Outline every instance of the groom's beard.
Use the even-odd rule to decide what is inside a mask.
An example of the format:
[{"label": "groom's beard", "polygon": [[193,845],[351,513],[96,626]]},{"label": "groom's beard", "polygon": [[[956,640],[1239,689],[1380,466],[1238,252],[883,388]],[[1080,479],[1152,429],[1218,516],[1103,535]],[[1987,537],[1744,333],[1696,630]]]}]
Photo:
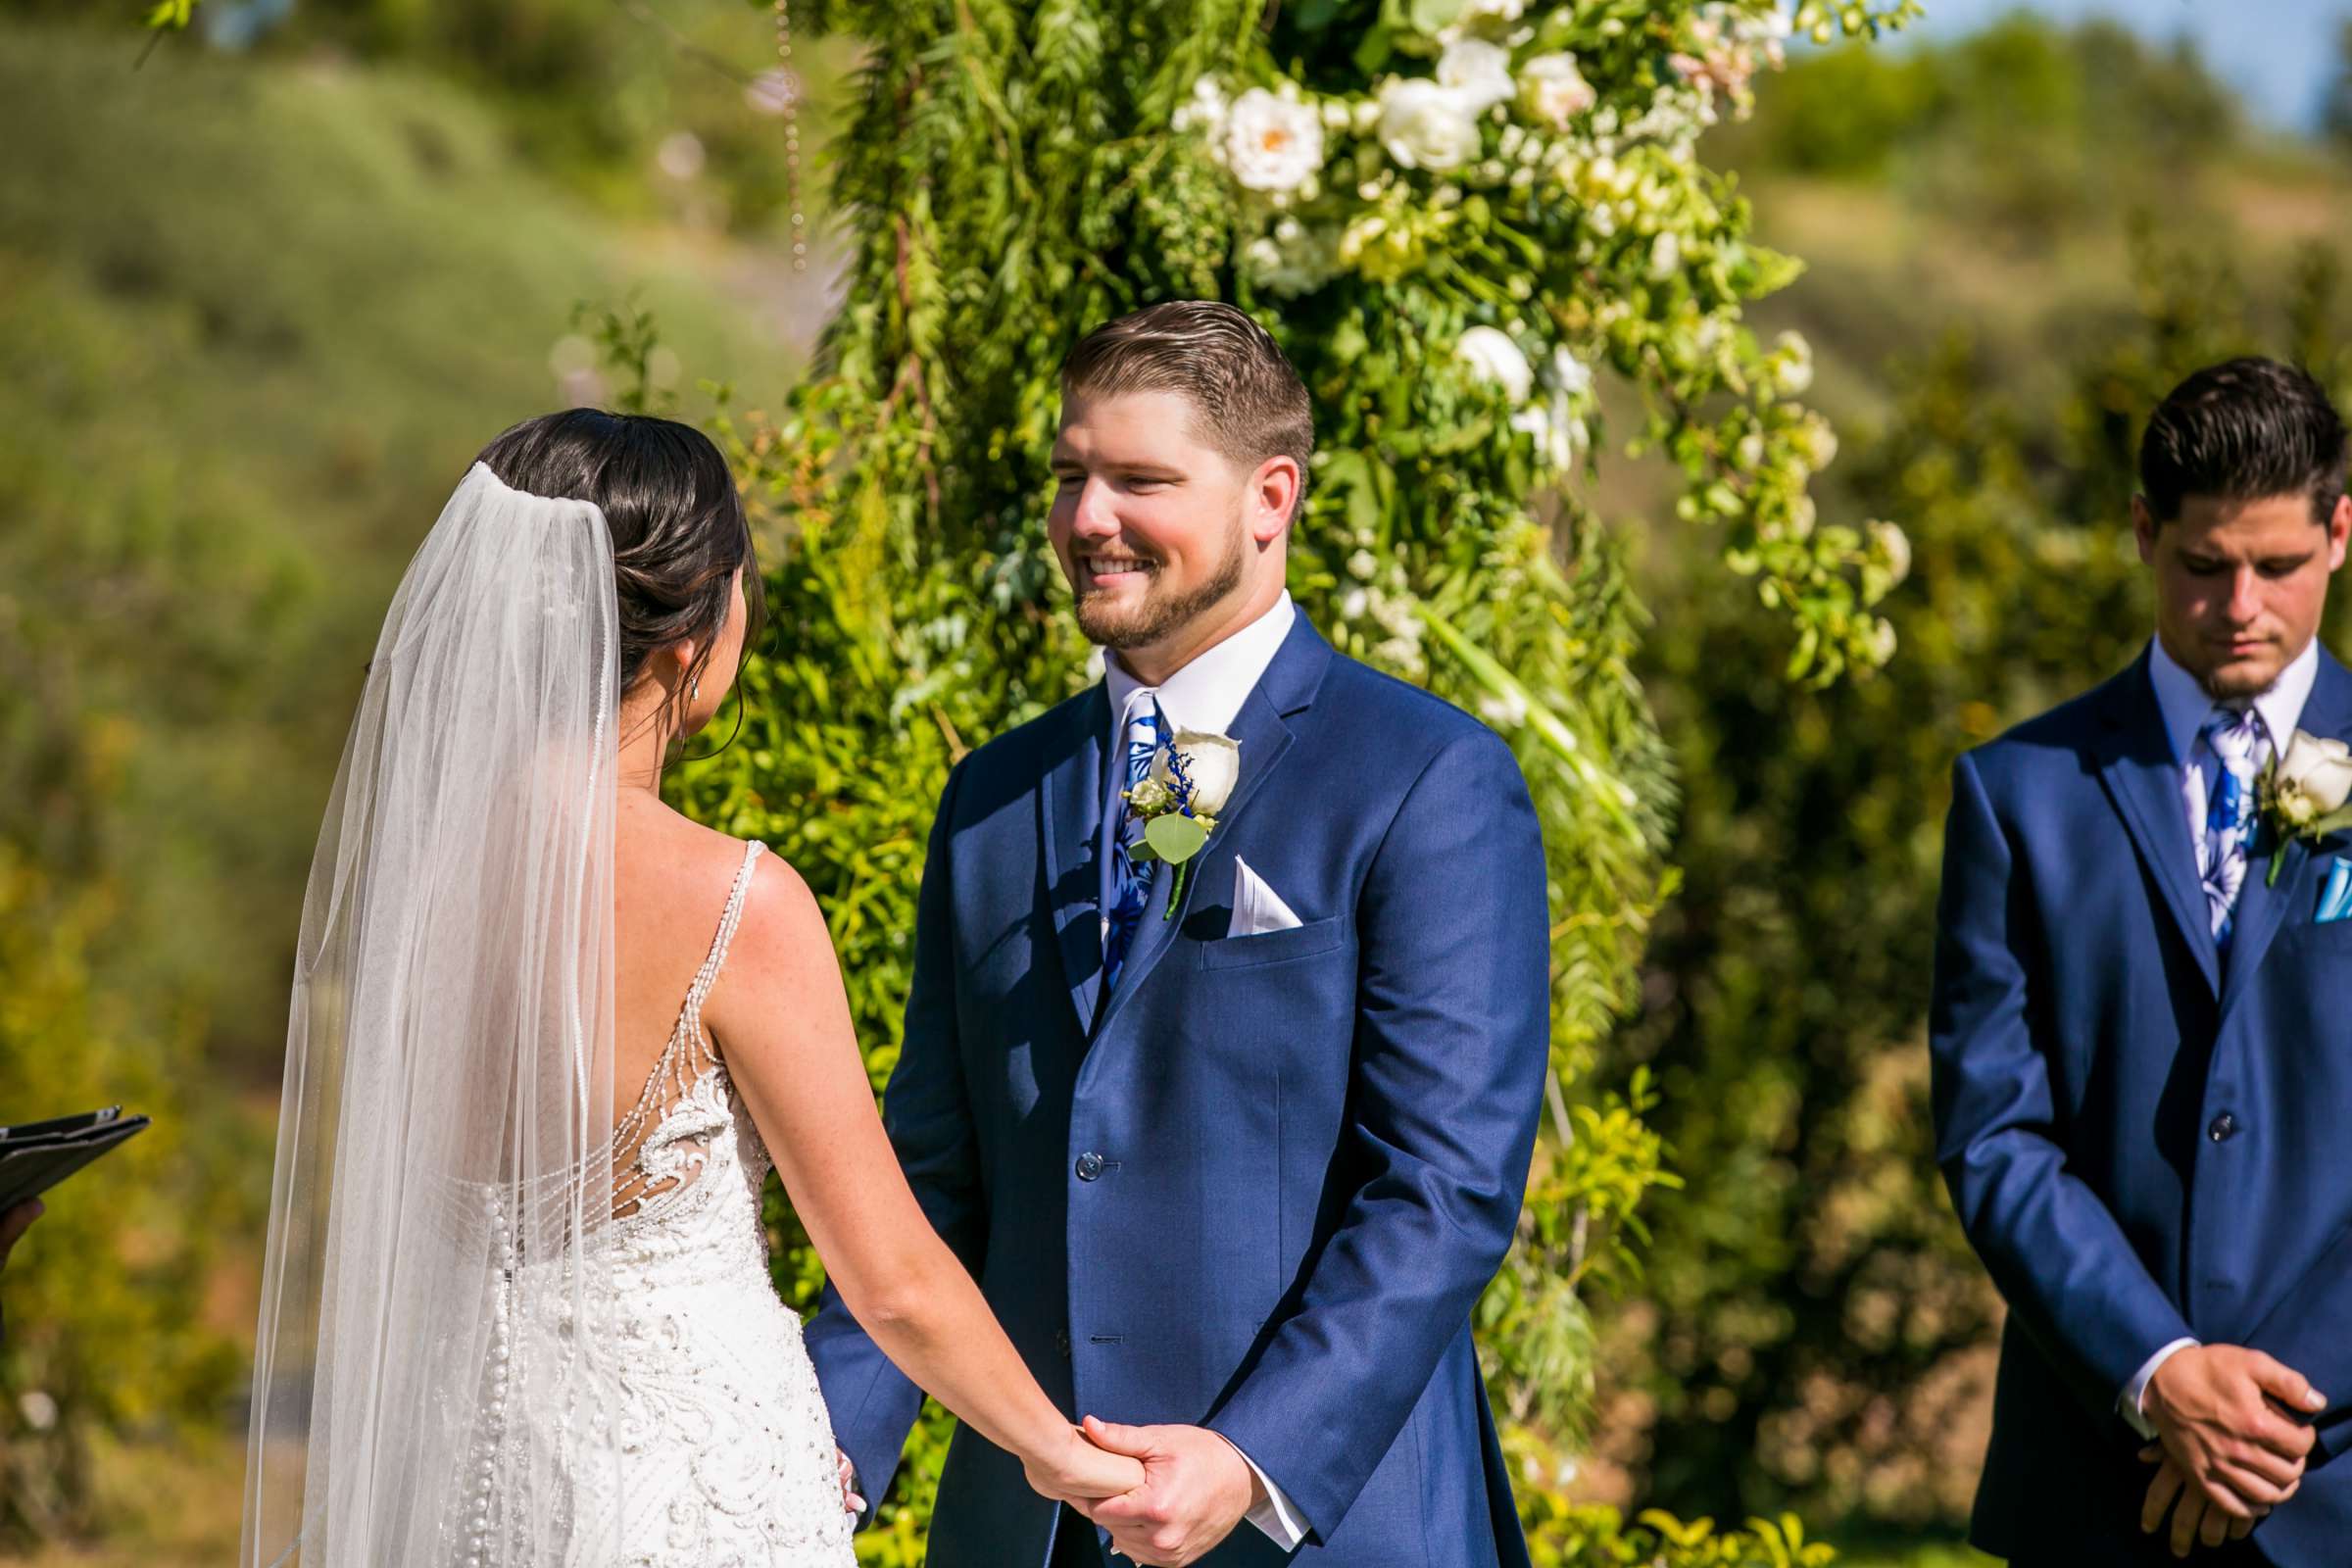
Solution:
[{"label": "groom's beard", "polygon": [[1140,604],[1130,607],[1113,605],[1099,595],[1078,597],[1075,611],[1082,631],[1092,643],[1114,651],[1146,647],[1161,642],[1193,619],[1226,600],[1241,587],[1247,567],[1249,547],[1246,532],[1237,519],[1226,554],[1209,579],[1189,591],[1162,591],[1155,577]]}]

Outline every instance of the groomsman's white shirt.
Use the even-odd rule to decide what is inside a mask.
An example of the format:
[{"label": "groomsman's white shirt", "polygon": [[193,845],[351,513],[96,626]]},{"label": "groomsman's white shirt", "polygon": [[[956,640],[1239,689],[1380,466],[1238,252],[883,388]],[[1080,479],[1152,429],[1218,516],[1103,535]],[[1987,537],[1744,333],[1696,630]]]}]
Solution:
[{"label": "groomsman's white shirt", "polygon": [[[2217,705],[2197,680],[2169,655],[2158,638],[2151,641],[2150,675],[2173,753],[2181,770],[2181,793],[2195,864],[2202,866],[2208,812],[2201,730]],[[2319,650],[2316,638],[2282,669],[2271,688],[2253,700],[2252,706],[2261,717],[2274,757],[2283,750],[2294,734],[2317,678]],[[2180,1338],[2159,1348],[2140,1368],[2119,1397],[2119,1413],[2145,1438],[2158,1436],[2144,1412],[2144,1395],[2157,1370],[2178,1351],[2201,1343],[2192,1338]]]},{"label": "groomsman's white shirt", "polygon": [[[1147,687],[1124,667],[1114,651],[1105,655],[1104,665],[1111,724],[1105,758],[1114,761],[1122,756],[1130,704],[1139,698],[1155,696],[1170,728],[1226,734],[1288,636],[1297,614],[1288,592],[1258,618],[1194,659],[1155,689]],[[1306,1538],[1306,1526],[1291,1500],[1246,1452],[1241,1454],[1265,1490],[1267,1501],[1248,1514],[1249,1521],[1285,1549],[1296,1549]]]}]

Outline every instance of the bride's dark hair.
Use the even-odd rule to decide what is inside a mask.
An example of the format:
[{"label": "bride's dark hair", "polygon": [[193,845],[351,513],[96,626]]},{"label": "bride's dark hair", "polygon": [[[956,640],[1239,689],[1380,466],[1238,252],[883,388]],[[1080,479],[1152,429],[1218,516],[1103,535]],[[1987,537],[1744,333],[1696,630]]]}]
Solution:
[{"label": "bride's dark hair", "polygon": [[731,577],[742,567],[746,610],[745,650],[755,648],[766,621],[763,588],[741,497],[722,455],[703,432],[669,419],[580,408],[522,420],[493,439],[476,458],[511,488],[542,497],[590,501],[604,512],[612,545],[618,604],[620,690],[632,688],[653,652],[691,638],[702,649],[688,678],[702,674],[728,611]]}]

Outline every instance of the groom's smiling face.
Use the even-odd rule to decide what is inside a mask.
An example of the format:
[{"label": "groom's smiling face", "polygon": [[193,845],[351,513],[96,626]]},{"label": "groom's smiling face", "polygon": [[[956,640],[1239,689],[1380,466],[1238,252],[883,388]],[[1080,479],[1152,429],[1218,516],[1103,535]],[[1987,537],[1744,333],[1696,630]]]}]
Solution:
[{"label": "groom's smiling face", "polygon": [[1265,472],[1247,470],[1201,437],[1190,399],[1172,390],[1069,397],[1052,460],[1056,485],[1050,520],[1051,540],[1075,596],[1078,619],[1089,640],[1126,655],[1169,654],[1176,664],[1260,612],[1280,595],[1283,576],[1282,540],[1298,466],[1286,457],[1270,460],[1284,474],[1269,490]]}]

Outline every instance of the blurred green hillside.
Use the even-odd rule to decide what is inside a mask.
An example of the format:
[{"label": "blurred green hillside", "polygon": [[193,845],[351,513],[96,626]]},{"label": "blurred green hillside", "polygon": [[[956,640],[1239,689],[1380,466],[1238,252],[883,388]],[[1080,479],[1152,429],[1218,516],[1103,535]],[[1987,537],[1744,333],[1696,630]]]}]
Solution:
[{"label": "blurred green hillside", "polygon": [[[349,711],[392,582],[468,456],[513,418],[598,393],[574,304],[638,298],[659,318],[687,418],[709,411],[697,380],[733,381],[757,405],[787,383],[824,309],[818,273],[789,270],[780,122],[748,104],[744,80],[772,63],[760,9],[676,0],[342,0],[307,6],[244,57],[174,36],[138,68],[137,8],[44,0],[0,13],[0,1121],[126,1095],[160,1115],[157,1132],[65,1187],[10,1264],[0,1374],[0,1548],[46,1535],[45,1563],[216,1562],[230,1555],[241,1453],[210,1433],[234,1422],[301,879]],[[1924,932],[1949,752],[2102,670],[2145,615],[2117,544],[2124,453],[2154,385],[2179,359],[2236,346],[2341,353],[2346,315],[2325,256],[2344,254],[2352,158],[2259,137],[2196,64],[2104,27],[1939,39],[1931,22],[1914,49],[1809,54],[1762,84],[1759,118],[1716,133],[1771,241],[1810,266],[1758,324],[1804,331],[1846,451],[1820,493],[1824,517],[1891,516],[1920,542],[1894,675],[1824,697],[1785,689],[1765,617],[1672,517],[1645,523],[1651,690],[1690,773],[1685,898],[1662,918],[1644,1011],[1619,1042],[1622,1061],[1659,1071],[1686,1194],[1660,1201],[1649,1278],[1614,1309],[1592,1491],[1729,1519],[1792,1504],[1863,1563],[1946,1568],[1982,1444],[1990,1301],[1924,1158]],[[1643,465],[1610,462],[1602,483],[1628,514],[1651,510]]]}]

